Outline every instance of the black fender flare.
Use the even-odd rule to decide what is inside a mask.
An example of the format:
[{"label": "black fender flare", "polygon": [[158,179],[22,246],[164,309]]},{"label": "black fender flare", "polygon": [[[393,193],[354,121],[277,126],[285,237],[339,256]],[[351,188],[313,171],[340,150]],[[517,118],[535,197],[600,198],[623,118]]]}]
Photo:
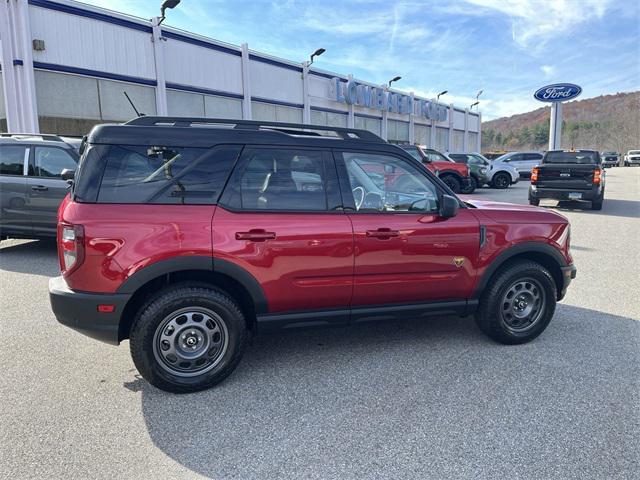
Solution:
[{"label": "black fender flare", "polygon": [[493,274],[509,260],[518,255],[529,253],[542,254],[548,256],[556,262],[559,268],[568,266],[564,257],[559,250],[544,242],[529,241],[517,244],[510,247],[499,254],[490,264],[480,278],[475,288],[471,298],[478,299],[482,294]]},{"label": "black fender flare", "polygon": [[145,267],[136,272],[123,282],[116,292],[133,295],[144,285],[151,281],[164,275],[189,270],[194,270],[213,273],[220,273],[232,279],[244,287],[252,299],[256,313],[268,313],[268,304],[263,290],[256,278],[243,268],[230,261],[209,256],[197,255],[179,256],[159,261]]}]

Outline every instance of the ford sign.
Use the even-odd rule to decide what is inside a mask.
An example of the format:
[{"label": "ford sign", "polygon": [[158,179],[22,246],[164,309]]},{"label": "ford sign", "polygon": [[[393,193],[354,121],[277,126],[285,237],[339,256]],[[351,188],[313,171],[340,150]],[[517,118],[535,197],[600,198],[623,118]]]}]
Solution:
[{"label": "ford sign", "polygon": [[534,98],[543,102],[560,102],[572,99],[580,95],[583,89],[578,85],[565,83],[567,84],[555,84],[546,86],[539,89],[534,93]]}]

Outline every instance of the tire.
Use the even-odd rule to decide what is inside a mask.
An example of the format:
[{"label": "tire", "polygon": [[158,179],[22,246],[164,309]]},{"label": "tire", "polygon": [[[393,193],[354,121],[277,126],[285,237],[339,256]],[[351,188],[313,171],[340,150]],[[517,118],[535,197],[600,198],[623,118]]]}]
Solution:
[{"label": "tire", "polygon": [[604,194],[597,199],[592,201],[591,204],[591,210],[595,210],[598,211],[602,209],[604,198]]},{"label": "tire", "polygon": [[511,183],[511,179],[510,175],[504,172],[497,172],[492,179],[492,187],[499,189],[506,189]]},{"label": "tire", "polygon": [[463,190],[462,187],[460,193],[465,194],[470,194],[472,193],[476,190],[478,183],[474,176],[473,178],[471,175],[469,182],[469,186]]},{"label": "tire", "polygon": [[549,271],[539,264],[531,261],[517,261],[498,270],[491,279],[481,297],[480,304],[475,316],[476,322],[481,330],[494,341],[504,344],[511,345],[526,343],[538,337],[547,327],[555,311],[557,294],[556,285]]},{"label": "tire", "polygon": [[245,319],[242,312],[234,300],[223,292],[212,289],[208,284],[189,284],[185,283],[166,288],[150,299],[138,312],[130,333],[130,348],[133,361],[143,378],[156,387],[167,392],[186,393],[207,389],[220,382],[232,373],[240,361],[245,349],[247,336]]},{"label": "tire", "polygon": [[455,177],[452,175],[445,175],[440,177],[440,178],[453,192],[457,194],[460,193],[461,187],[460,181]]},{"label": "tire", "polygon": [[540,202],[540,199],[534,198],[529,198],[529,205],[535,206],[539,206]]}]

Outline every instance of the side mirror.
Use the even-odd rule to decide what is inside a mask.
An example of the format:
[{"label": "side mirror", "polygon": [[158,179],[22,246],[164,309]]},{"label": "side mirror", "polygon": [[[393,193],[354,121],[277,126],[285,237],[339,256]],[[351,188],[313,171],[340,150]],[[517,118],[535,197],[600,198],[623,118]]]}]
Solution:
[{"label": "side mirror", "polygon": [[440,216],[444,218],[450,218],[456,216],[458,212],[459,206],[457,199],[449,195],[443,195],[441,198],[440,212]]},{"label": "side mirror", "polygon": [[67,169],[63,169],[61,173],[61,177],[63,180],[70,181],[74,180],[75,174],[75,170]]}]

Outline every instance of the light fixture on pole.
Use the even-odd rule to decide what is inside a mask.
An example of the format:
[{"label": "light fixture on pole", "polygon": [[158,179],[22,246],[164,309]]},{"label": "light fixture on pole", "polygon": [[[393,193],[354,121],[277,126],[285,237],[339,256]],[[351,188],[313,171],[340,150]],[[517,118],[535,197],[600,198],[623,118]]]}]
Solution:
[{"label": "light fixture on pole", "polygon": [[483,92],[482,88],[481,90],[479,90],[476,96],[476,100],[478,100],[479,97]]},{"label": "light fixture on pole", "polygon": [[472,105],[471,103],[470,110],[475,106],[478,106],[480,102],[478,101],[474,102]]},{"label": "light fixture on pole", "polygon": [[388,86],[390,89],[391,83],[399,81],[402,77],[401,76],[397,76],[388,81]]},{"label": "light fixture on pole", "polygon": [[449,91],[445,90],[441,92],[437,95],[437,101],[439,100],[440,96],[447,94],[448,92]]},{"label": "light fixture on pole", "polygon": [[323,48],[318,48],[310,57],[310,61],[308,62],[308,66],[309,66],[314,63],[314,58],[321,55],[327,51]]},{"label": "light fixture on pole", "polygon": [[165,20],[165,13],[166,9],[172,9],[176,7],[180,2],[182,0],[166,0],[162,3],[161,8],[161,16],[158,22],[158,26],[159,25]]}]

